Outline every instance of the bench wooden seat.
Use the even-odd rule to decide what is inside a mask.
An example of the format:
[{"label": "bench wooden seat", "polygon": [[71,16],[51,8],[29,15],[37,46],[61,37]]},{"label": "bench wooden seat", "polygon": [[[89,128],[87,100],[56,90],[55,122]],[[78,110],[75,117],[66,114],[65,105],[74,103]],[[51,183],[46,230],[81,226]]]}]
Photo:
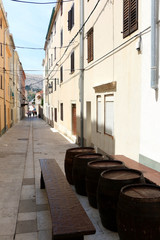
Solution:
[{"label": "bench wooden seat", "polygon": [[41,188],[46,188],[48,199],[52,220],[52,238],[55,240],[59,239],[72,240],[82,240],[85,235],[94,234],[96,231],[93,225],[87,215],[71,187],[68,183],[62,171],[57,163],[55,159],[40,159],[41,173]]},{"label": "bench wooden seat", "polygon": [[157,171],[144,165],[133,160],[123,155],[112,155],[112,157],[116,160],[120,160],[124,162],[127,167],[139,170],[143,173],[144,176],[149,182],[154,183],[158,185],[160,185],[160,172]]}]

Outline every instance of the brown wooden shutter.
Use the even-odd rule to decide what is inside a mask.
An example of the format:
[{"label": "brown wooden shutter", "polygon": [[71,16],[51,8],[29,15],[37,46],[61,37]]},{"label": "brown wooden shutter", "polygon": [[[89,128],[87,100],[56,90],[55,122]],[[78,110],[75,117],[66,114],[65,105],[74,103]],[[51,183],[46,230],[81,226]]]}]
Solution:
[{"label": "brown wooden shutter", "polygon": [[129,35],[129,4],[130,0],[124,0],[123,3],[123,37],[125,37]]},{"label": "brown wooden shutter", "polygon": [[61,8],[61,17],[63,13],[63,0],[61,0],[60,4]]},{"label": "brown wooden shutter", "polygon": [[61,103],[60,107],[61,105],[61,121],[63,121],[63,103]]},{"label": "brown wooden shutter", "polygon": [[92,27],[90,34],[90,42],[91,46],[90,55],[90,59],[92,62],[93,58],[93,29]]},{"label": "brown wooden shutter", "polygon": [[138,0],[131,0],[130,3],[130,34],[136,30],[138,29]]},{"label": "brown wooden shutter", "polygon": [[71,29],[73,27],[74,23],[74,3],[71,9],[71,21],[72,23],[71,26],[72,24]]},{"label": "brown wooden shutter", "polygon": [[87,35],[88,41],[88,62],[92,61],[93,59],[93,28],[92,28],[88,31]]},{"label": "brown wooden shutter", "polygon": [[60,71],[60,81],[62,84],[63,80],[63,66],[61,66]]},{"label": "brown wooden shutter", "polygon": [[75,135],[76,135],[76,104],[72,104],[72,134]]},{"label": "brown wooden shutter", "polygon": [[71,9],[68,13],[68,30],[71,30]]},{"label": "brown wooden shutter", "polygon": [[71,73],[73,73],[75,69],[74,68],[74,52],[72,52],[71,55]]},{"label": "brown wooden shutter", "polygon": [[123,38],[124,38],[132,33],[136,30],[138,29],[138,0],[123,0]]},{"label": "brown wooden shutter", "polygon": [[55,108],[54,111],[55,122],[57,122],[57,108]]},{"label": "brown wooden shutter", "polygon": [[0,28],[2,28],[2,18],[0,18]]}]

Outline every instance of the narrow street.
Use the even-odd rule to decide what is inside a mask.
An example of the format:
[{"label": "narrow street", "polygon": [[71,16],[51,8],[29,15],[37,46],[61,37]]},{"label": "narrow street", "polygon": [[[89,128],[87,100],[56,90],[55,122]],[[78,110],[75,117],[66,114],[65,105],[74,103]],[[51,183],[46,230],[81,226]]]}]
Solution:
[{"label": "narrow street", "polygon": [[[25,118],[6,132],[0,139],[0,220],[0,240],[51,240],[51,220],[47,198],[45,190],[40,190],[40,170],[39,159],[44,158],[54,158],[58,163],[64,172],[64,160],[66,149],[76,146],[68,141],[65,137],[58,133],[42,120],[38,118],[30,118]],[[96,234],[94,235],[85,236],[84,240],[98,240],[119,240],[118,234],[105,229],[101,224],[98,211],[89,206],[87,197],[83,197],[77,194],[80,201],[94,225],[96,229]]]}]

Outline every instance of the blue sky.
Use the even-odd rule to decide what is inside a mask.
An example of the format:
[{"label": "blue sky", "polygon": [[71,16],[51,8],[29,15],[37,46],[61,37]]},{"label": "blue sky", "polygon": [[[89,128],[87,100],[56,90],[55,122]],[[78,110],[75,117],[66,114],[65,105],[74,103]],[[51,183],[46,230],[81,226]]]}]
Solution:
[{"label": "blue sky", "polygon": [[[7,11],[7,16],[9,24],[10,33],[14,34],[13,35],[14,41],[16,46],[29,47],[42,48],[44,47],[45,39],[49,23],[52,10],[55,4],[43,5],[26,4],[22,3],[14,2],[10,0],[2,0],[6,13]],[[21,49],[17,48],[18,54],[24,70],[43,70],[42,63],[44,56],[44,50],[35,50]],[[38,74],[42,74],[42,71],[32,71],[30,72],[26,71],[26,73]],[[44,2],[47,0],[36,0],[34,1],[40,2]],[[33,2],[34,0],[29,0]]]}]

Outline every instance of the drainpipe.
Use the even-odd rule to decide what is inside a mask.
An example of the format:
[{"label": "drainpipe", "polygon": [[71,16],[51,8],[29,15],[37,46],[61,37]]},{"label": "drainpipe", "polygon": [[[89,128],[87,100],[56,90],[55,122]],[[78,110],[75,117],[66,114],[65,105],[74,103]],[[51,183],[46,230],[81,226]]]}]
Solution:
[{"label": "drainpipe", "polygon": [[6,35],[7,29],[5,29],[4,34],[4,126],[6,132]]},{"label": "drainpipe", "polygon": [[[83,133],[84,129],[84,123],[83,125],[84,118],[83,114],[84,110],[84,26],[80,32],[80,123],[81,139],[80,144],[82,148],[84,145],[84,137]],[[84,22],[84,0],[81,0],[80,3],[80,29],[83,26]]]},{"label": "drainpipe", "polygon": [[157,19],[158,13],[157,15],[158,7],[157,0],[152,0],[151,3],[151,88],[154,88],[152,89],[157,90],[158,88],[158,82],[157,65],[157,54],[158,48],[157,50],[158,44],[157,39]]}]

